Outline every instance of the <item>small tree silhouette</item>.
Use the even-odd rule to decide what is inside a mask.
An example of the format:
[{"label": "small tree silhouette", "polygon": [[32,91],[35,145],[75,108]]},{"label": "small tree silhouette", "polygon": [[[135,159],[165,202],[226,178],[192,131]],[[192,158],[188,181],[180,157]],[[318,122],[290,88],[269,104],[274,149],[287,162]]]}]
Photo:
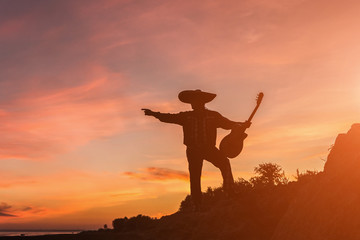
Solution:
[{"label": "small tree silhouette", "polygon": [[260,176],[251,177],[250,181],[253,185],[254,186],[273,186],[277,185],[286,184],[288,183],[288,179],[286,178],[285,173],[282,169],[280,165],[273,163],[261,163],[263,164],[259,164],[259,166],[254,168],[254,172]]},{"label": "small tree silhouette", "polygon": [[117,231],[121,231],[125,230],[127,222],[128,222],[128,218],[126,217],[122,218],[120,218],[114,219],[112,223],[113,227],[114,230]]},{"label": "small tree silhouette", "polygon": [[129,218],[125,217],[126,218],[120,218],[113,220],[113,227],[115,231],[124,231],[122,232],[131,231],[137,231],[147,229],[155,226],[157,219],[152,219],[151,217],[139,214],[138,216]]}]

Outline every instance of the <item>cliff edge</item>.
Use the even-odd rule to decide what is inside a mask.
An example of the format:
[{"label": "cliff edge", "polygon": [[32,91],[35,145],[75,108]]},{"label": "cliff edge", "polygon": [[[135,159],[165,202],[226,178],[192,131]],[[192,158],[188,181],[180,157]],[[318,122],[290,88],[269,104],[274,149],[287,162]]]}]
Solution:
[{"label": "cliff edge", "polygon": [[311,240],[360,239],[360,124],[352,124],[351,129],[345,134],[339,134],[329,154],[324,168],[324,172],[320,174],[311,182],[301,188],[289,206],[288,209],[280,221],[273,235],[272,240],[298,240],[302,239]]}]

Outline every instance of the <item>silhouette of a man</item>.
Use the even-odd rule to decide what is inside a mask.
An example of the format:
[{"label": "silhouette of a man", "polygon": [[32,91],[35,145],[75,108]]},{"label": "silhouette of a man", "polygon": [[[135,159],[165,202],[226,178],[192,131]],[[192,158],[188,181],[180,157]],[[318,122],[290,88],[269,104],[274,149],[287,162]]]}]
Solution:
[{"label": "silhouette of a man", "polygon": [[223,179],[223,185],[224,189],[228,194],[232,194],[234,181],[229,160],[216,147],[217,128],[231,129],[240,125],[250,126],[251,122],[234,122],[224,117],[216,111],[212,111],[205,108],[205,104],[213,100],[216,96],[216,94],[200,91],[202,90],[187,90],[179,93],[178,97],[180,101],[191,104],[193,111],[182,112],[174,114],[166,113],[154,112],[149,109],[142,109],[146,115],[155,117],[163,122],[177,124],[183,126],[184,143],[187,147],[186,153],[187,157],[190,175],[190,181],[191,197],[196,209],[198,209],[201,203],[201,175],[203,160],[207,160],[220,169]]}]

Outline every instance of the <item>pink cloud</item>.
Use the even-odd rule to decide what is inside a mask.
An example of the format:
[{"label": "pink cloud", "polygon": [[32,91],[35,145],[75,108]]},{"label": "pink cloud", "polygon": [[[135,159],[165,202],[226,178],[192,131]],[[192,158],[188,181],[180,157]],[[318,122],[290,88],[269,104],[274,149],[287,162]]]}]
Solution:
[{"label": "pink cloud", "polygon": [[0,24],[0,35],[3,39],[12,38],[13,38],[19,35],[24,29],[30,20],[28,16],[23,16],[25,17],[15,19],[11,19]]},{"label": "pink cloud", "polygon": [[43,159],[68,150],[84,144],[91,140],[116,134],[123,130],[126,117],[124,117],[128,104],[128,100],[123,97],[116,94],[116,90],[121,88],[123,80],[120,75],[116,80],[106,77],[106,72],[102,72],[102,78],[94,79],[76,86],[55,89],[51,90],[41,89],[27,92],[17,98],[2,105],[1,113],[2,117],[2,124],[0,127],[2,134],[0,141],[0,158]]}]

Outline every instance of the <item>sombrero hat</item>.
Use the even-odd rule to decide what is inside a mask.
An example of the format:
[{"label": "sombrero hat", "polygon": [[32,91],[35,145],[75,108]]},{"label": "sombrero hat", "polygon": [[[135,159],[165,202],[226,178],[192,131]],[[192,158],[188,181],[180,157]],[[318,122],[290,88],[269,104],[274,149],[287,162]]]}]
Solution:
[{"label": "sombrero hat", "polygon": [[205,92],[202,91],[198,89],[196,90],[185,90],[179,93],[178,97],[181,102],[188,103],[196,103],[194,102],[201,103],[207,103],[213,100],[216,96],[216,94]]}]

